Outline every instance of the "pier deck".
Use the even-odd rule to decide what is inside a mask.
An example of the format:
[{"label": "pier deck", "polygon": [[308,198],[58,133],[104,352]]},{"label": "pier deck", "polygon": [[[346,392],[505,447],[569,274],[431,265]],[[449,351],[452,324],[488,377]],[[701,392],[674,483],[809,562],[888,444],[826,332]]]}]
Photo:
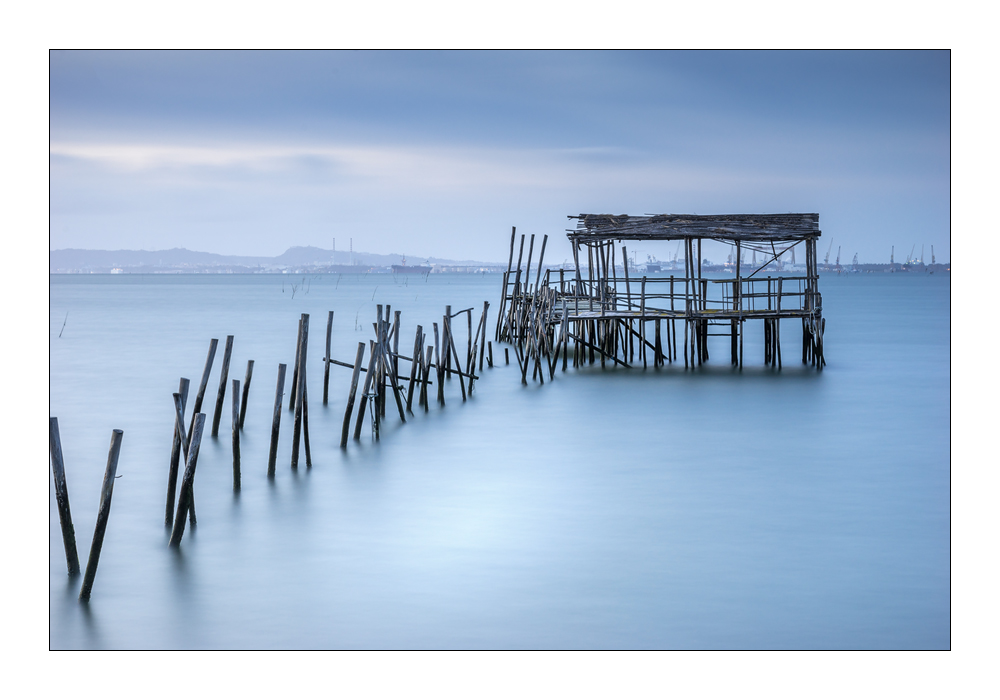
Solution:
[{"label": "pier deck", "polygon": [[[540,360],[545,359],[552,377],[558,353],[562,352],[564,370],[571,350],[575,367],[598,356],[603,365],[608,358],[620,365],[634,360],[637,351],[645,367],[648,350],[652,349],[654,366],[677,359],[678,321],[682,326],[685,367],[694,367],[708,360],[708,335],[730,335],[733,366],[743,367],[743,325],[748,321],[763,321],[765,341],[764,358],[767,365],[781,368],[780,321],[800,319],[803,334],[802,361],[821,369],[824,364],[822,298],[818,288],[816,242],[820,234],[817,214],[780,214],[776,215],[674,215],[642,216],[582,215],[568,217],[577,220],[577,228],[566,233],[573,247],[574,268],[544,270],[544,253],[548,236],[544,236],[533,284],[531,279],[534,235],[530,239],[526,269],[522,270],[525,236],[521,240],[516,270],[513,265],[516,231],[512,231],[509,261],[505,277],[495,338],[513,344],[525,381],[530,360],[536,362],[533,375],[543,379]],[[685,245],[684,276],[637,276],[629,270],[627,246],[621,245],[622,268],[617,267],[615,243],[639,240],[680,240]],[[735,248],[734,278],[718,279],[703,276],[701,248],[704,239],[725,243]],[[805,249],[806,272],[805,276],[758,276],[761,271],[800,245]],[[750,271],[743,260],[746,250],[763,254],[765,262]],[[708,327],[729,324],[729,334],[708,333]],[[666,325],[666,344],[661,339],[661,327]],[[648,341],[650,322],[653,326],[653,343]]]}]

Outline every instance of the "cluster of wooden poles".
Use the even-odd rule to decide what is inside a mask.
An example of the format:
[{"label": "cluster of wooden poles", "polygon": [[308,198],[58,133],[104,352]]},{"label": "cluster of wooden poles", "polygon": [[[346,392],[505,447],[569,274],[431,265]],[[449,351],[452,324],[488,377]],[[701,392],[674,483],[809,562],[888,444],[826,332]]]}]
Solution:
[{"label": "cluster of wooden poles", "polygon": [[[429,410],[428,386],[435,384],[430,379],[432,368],[435,372],[438,404],[445,405],[444,380],[457,377],[463,401],[472,393],[477,376],[476,361],[478,355],[479,372],[483,369],[484,360],[493,367],[492,343],[484,342],[489,304],[485,301],[476,331],[472,331],[472,307],[453,313],[450,305],[446,306],[440,327],[436,322],[432,324],[434,344],[430,345],[421,325],[417,325],[412,354],[408,357],[399,353],[401,311],[392,312],[390,306],[377,305],[377,321],[373,324],[376,338],[369,342],[369,360],[366,369],[364,365],[365,342],[359,343],[354,364],[330,358],[329,326],[325,358],[324,403],[326,399],[330,363],[353,370],[341,436],[341,447],[346,449],[351,431],[351,425],[361,371],[366,374],[354,425],[353,439],[360,439],[366,407],[370,407],[373,438],[379,441],[381,423],[385,416],[388,393],[392,394],[401,422],[406,423],[406,413],[412,414],[413,397],[416,393],[419,407]],[[468,321],[468,341],[463,364],[452,329],[452,319],[465,314]],[[399,374],[399,360],[409,362],[409,377]],[[389,322],[390,312],[394,321]]]},{"label": "cluster of wooden poles", "polygon": [[[493,366],[492,343],[485,340],[489,302],[484,302],[477,329],[472,333],[472,307],[454,313],[447,305],[440,325],[433,322],[434,345],[418,324],[411,357],[399,353],[401,312],[378,304],[374,339],[368,343],[370,354],[366,368],[364,363],[365,343],[360,343],[353,365],[330,358],[334,311],[328,312],[324,362],[323,403],[328,403],[331,364],[352,368],[353,372],[341,436],[341,448],[347,447],[361,371],[366,373],[353,431],[354,440],[359,440],[368,407],[374,440],[378,440],[389,392],[393,397],[401,422],[405,423],[416,393],[418,406],[429,410],[428,387],[436,384],[438,404],[445,405],[445,384],[453,377],[457,378],[463,401],[472,394],[475,383],[484,365]],[[165,525],[170,532],[169,546],[179,547],[187,524],[197,525],[193,484],[207,415],[201,412],[219,342],[212,338],[188,425],[185,416],[191,380],[181,376],[177,393],[173,393],[174,417],[173,436],[167,482]],[[311,465],[306,372],[310,314],[300,315],[288,408],[294,415],[290,468],[297,470],[302,447],[307,467]],[[50,418],[50,444],[55,488],[69,575],[76,577],[80,572],[57,419]],[[123,431],[114,429],[92,547],[79,599],[89,601],[107,524]],[[234,492],[241,490],[240,434],[243,429],[255,360],[248,361],[242,388],[239,380],[231,380],[233,480]],[[278,364],[267,472],[268,479],[274,479],[287,364]],[[218,438],[235,336],[226,337],[211,435]],[[466,315],[469,333],[463,361],[452,328],[452,319]],[[409,376],[400,374],[399,361],[409,362]]]}]

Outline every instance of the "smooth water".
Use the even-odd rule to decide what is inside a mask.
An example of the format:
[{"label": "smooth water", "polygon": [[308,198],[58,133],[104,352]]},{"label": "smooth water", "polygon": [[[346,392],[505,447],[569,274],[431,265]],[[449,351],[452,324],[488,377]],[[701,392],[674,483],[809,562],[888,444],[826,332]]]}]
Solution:
[{"label": "smooth water", "polygon": [[[494,361],[465,404],[455,380],[446,384],[446,407],[433,403],[402,425],[390,402],[379,444],[368,429],[342,453],[339,441],[351,370],[331,366],[330,404],[321,405],[326,311],[334,309],[333,357],[352,363],[358,342],[371,338],[376,302],[402,311],[401,353],[410,355],[417,323],[429,334],[449,303],[455,311],[490,301],[491,338],[500,287],[499,275],[396,276],[186,275],[52,276],[50,310],[51,415],[58,416],[82,567],[90,545],[112,428],[125,430],[110,518],[90,606],[77,603],[79,581],[68,581],[54,493],[50,483],[51,648],[946,648],[950,647],[949,276],[870,274],[822,277],[828,365],[821,373],[800,364],[800,324],[782,324],[784,370],[763,368],[762,328],[748,326],[743,373],[730,369],[728,338],[710,338],[711,362],[704,368],[558,370],[553,382],[523,386],[515,363],[505,367],[502,346],[494,343]],[[197,528],[188,529],[178,552],[167,547],[164,508],[173,419],[172,395],[181,376],[191,379],[191,407],[211,337],[221,340],[203,407],[211,425],[226,334],[236,336],[229,378],[243,380],[247,359],[256,360],[242,444],[242,492],[233,494],[228,390],[219,438],[204,437],[196,477]],[[293,364],[297,322],[302,311],[311,314],[308,380],[313,468],[290,469],[292,413],[283,409],[277,477],[270,483],[265,473],[278,362]],[[464,345],[467,323],[457,317],[455,336]]]}]

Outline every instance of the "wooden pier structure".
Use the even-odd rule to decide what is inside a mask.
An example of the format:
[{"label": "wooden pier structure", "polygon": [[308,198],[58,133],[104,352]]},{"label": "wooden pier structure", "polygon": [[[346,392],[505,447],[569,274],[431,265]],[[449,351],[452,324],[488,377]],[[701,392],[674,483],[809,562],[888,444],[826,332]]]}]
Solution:
[{"label": "wooden pier structure", "polygon": [[[628,367],[637,362],[659,366],[684,358],[685,368],[698,367],[709,359],[708,337],[728,336],[731,365],[743,368],[745,323],[760,320],[764,328],[764,363],[781,369],[781,321],[799,320],[802,331],[802,362],[820,369],[824,366],[822,298],[818,288],[817,240],[821,234],[818,213],[785,214],[686,215],[575,215],[576,228],[566,231],[573,250],[573,269],[544,269],[544,256],[548,235],[543,238],[533,280],[534,235],[530,237],[526,266],[522,269],[525,239],[522,234],[515,269],[514,260],[516,229],[512,230],[508,266],[504,276],[495,339],[512,344],[526,384],[528,371],[543,383],[546,368],[551,379],[561,356],[564,371],[571,356],[574,367],[599,361]],[[681,241],[685,250],[683,275],[638,276],[629,268],[627,246],[636,241]],[[708,239],[734,247],[734,277],[710,278],[702,274],[702,243]],[[801,244],[805,251],[805,276],[763,276],[759,273]],[[744,268],[743,254],[763,255],[763,263]],[[616,244],[620,244],[621,266],[616,263]]]}]

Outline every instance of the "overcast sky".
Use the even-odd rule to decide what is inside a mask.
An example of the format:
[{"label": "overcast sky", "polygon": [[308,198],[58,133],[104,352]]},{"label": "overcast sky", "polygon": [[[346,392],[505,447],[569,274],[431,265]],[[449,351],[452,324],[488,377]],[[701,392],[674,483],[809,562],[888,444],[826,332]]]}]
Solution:
[{"label": "overcast sky", "polygon": [[842,246],[841,261],[887,262],[892,244],[900,261],[915,247],[949,261],[950,60],[947,52],[127,52],[51,52],[51,248],[156,249],[179,247],[226,254],[276,255],[293,245],[346,248],[351,237],[355,250],[506,262],[511,225],[521,233],[550,234],[548,261],[572,258],[564,236],[570,213],[820,213],[820,253]]}]

